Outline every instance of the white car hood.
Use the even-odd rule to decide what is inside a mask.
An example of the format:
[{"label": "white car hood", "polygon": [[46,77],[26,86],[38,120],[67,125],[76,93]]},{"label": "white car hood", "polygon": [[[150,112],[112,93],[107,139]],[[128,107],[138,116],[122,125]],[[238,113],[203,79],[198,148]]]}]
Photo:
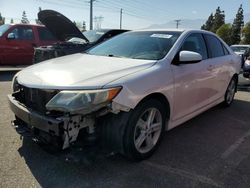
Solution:
[{"label": "white car hood", "polygon": [[49,60],[42,63],[37,64],[24,69],[17,74],[17,79],[18,83],[27,87],[33,88],[50,89],[94,89],[101,88],[105,85],[122,77],[142,70],[148,68],[153,65],[157,61],[151,60],[141,60],[122,58],[110,57],[98,56],[83,54],[80,53]]},{"label": "white car hood", "polygon": [[244,55],[244,52],[235,52],[236,54],[242,56],[240,55]]}]

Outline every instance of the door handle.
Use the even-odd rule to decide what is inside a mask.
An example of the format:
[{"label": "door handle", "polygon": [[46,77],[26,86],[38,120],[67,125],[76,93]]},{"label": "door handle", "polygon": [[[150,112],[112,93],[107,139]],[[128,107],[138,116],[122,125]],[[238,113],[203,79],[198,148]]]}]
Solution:
[{"label": "door handle", "polygon": [[215,67],[213,65],[209,65],[207,69],[208,71],[212,71]]}]

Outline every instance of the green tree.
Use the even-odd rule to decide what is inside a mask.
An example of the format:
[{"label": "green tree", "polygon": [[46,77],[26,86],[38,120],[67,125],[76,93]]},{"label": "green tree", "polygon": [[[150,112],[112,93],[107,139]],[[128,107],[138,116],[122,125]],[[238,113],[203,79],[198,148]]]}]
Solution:
[{"label": "green tree", "polygon": [[13,24],[14,23],[13,18],[11,18],[10,23]]},{"label": "green tree", "polygon": [[29,20],[28,19],[25,11],[23,11],[22,16],[21,23],[26,24],[30,23],[29,22]]},{"label": "green tree", "polygon": [[221,10],[219,6],[216,10],[215,14],[214,15],[214,19],[213,26],[211,30],[212,32],[216,33],[217,30],[224,24],[225,24],[225,16],[224,11]]},{"label": "green tree", "polygon": [[231,41],[231,37],[232,25],[231,24],[223,24],[216,32],[216,34],[220,37],[229,45],[233,44],[232,43]]},{"label": "green tree", "polygon": [[243,44],[250,44],[250,22],[246,23],[246,24],[242,30],[243,38],[241,42]]},{"label": "green tree", "polygon": [[214,17],[212,12],[211,14],[208,18],[206,22],[201,28],[203,30],[211,31],[213,26],[214,21]]},{"label": "green tree", "polygon": [[0,25],[6,24],[5,23],[5,18],[3,17],[2,16],[0,12]]},{"label": "green tree", "polygon": [[236,15],[236,19],[235,17],[232,27],[232,31],[231,36],[232,44],[239,44],[241,40],[241,31],[244,25],[244,11],[242,7],[242,4],[241,4]]}]

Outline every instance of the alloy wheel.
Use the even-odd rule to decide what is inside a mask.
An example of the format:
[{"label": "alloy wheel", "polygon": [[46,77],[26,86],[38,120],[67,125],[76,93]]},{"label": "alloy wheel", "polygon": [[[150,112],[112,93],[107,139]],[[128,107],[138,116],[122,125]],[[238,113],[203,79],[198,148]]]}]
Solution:
[{"label": "alloy wheel", "polygon": [[140,153],[146,153],[153,149],[154,147],[157,143],[160,137],[162,128],[162,115],[160,111],[156,108],[150,108],[145,111],[144,111],[138,120],[135,127],[134,138],[134,142],[136,150]]},{"label": "alloy wheel", "polygon": [[236,82],[235,79],[232,79],[227,89],[226,100],[227,104],[231,104],[234,98],[236,86]]}]

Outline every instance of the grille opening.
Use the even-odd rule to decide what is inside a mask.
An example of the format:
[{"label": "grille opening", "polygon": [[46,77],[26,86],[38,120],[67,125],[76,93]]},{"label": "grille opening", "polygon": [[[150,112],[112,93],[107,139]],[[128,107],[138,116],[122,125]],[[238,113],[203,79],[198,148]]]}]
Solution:
[{"label": "grille opening", "polygon": [[19,92],[14,93],[13,95],[19,102],[23,104],[27,107],[43,115],[46,115],[55,117],[63,114],[64,113],[53,111],[47,111],[46,106],[46,104],[60,91],[58,90],[46,90],[33,88],[29,88],[21,85],[19,85]]}]

